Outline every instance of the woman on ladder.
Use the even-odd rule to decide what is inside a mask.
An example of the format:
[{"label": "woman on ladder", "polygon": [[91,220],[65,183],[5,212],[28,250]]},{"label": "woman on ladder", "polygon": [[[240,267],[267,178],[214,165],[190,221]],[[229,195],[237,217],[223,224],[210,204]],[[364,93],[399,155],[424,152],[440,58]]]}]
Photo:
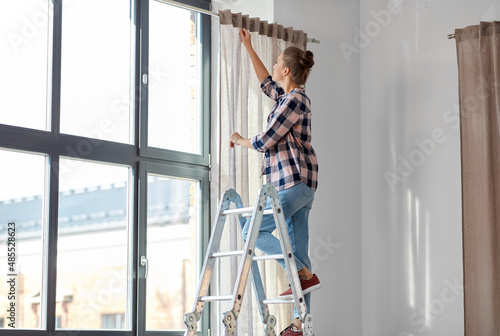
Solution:
[{"label": "woman on ladder", "polygon": [[[311,117],[310,100],[307,96],[303,87],[314,64],[312,52],[293,47],[287,48],[277,59],[271,76],[252,47],[250,33],[243,28],[240,32],[241,40],[249,55],[263,92],[276,102],[268,117],[266,130],[251,138],[243,138],[238,132],[231,134],[230,146],[239,145],[265,153],[263,172],[266,176],[266,181],[272,184],[278,191],[286,222],[308,313],[310,312],[310,292],[321,287],[318,277],[311,272],[311,263],[308,253],[309,246],[308,217],[312,206],[317,185],[318,164],[316,155],[311,145]],[[281,254],[280,242],[272,233],[276,228],[273,216],[263,216],[256,247],[267,254]],[[302,324],[295,308],[295,320],[290,326],[281,332],[281,336],[302,335]],[[243,235],[246,240],[250,222],[248,219],[242,226]],[[290,289],[280,295],[280,299],[291,297],[292,293]],[[279,260],[280,264],[285,267],[284,260]],[[265,209],[271,208],[269,201]]]}]

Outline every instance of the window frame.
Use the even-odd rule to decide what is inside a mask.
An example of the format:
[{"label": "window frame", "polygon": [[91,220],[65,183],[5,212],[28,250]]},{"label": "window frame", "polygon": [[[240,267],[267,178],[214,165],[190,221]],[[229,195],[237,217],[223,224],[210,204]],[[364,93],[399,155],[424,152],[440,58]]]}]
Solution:
[{"label": "window frame", "polygon": [[[162,164],[147,162],[142,162],[139,168],[139,179],[140,197],[139,204],[141,211],[139,211],[139,222],[145,224],[139,226],[138,239],[139,248],[138,250],[139,256],[147,256],[147,188],[148,174],[156,174],[193,180],[198,180],[200,189],[200,204],[202,211],[200,214],[200,221],[203,223],[210,223],[209,207],[210,195],[209,189],[210,187],[209,172],[200,170],[186,165],[183,167],[176,164]],[[171,336],[183,336],[185,330],[181,331],[150,331],[146,330],[145,308],[146,306],[146,288],[145,267],[140,267],[138,273],[138,294],[137,311],[138,315],[141,306],[143,310],[143,316],[137,316],[139,335],[154,336],[166,335]],[[205,251],[208,245],[208,238],[210,235],[210,224],[202,225],[199,229],[200,241],[198,259],[197,261],[200,272],[203,265]],[[207,306],[199,322],[201,329],[201,335],[207,335],[209,327],[209,317],[210,307]]]},{"label": "window frame", "polygon": [[[201,111],[200,115],[201,121],[200,133],[200,138],[203,139],[201,145],[201,154],[195,154],[151,147],[148,146],[147,141],[148,113],[148,90],[149,80],[143,82],[143,76],[149,77],[149,1],[143,1],[141,11],[141,22],[147,23],[141,26],[141,52],[140,59],[143,59],[141,70],[137,75],[139,79],[142,97],[140,109],[141,119],[140,131],[138,136],[139,148],[139,155],[145,157],[163,159],[167,156],[170,161],[180,162],[205,166],[209,166],[210,162],[209,149],[210,151],[210,87],[210,69],[211,47],[211,19],[206,15],[198,14],[197,34],[200,40],[201,53],[198,57],[200,70],[199,72],[201,84],[200,104]],[[209,3],[198,0],[182,0],[178,2],[204,9],[210,9]],[[150,0],[160,2],[162,0]]]}]

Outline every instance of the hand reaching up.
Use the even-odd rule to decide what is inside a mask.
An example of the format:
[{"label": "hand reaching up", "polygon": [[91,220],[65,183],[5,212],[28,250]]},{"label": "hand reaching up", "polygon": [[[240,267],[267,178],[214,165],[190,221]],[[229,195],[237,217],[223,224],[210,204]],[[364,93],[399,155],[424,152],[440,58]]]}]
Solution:
[{"label": "hand reaching up", "polygon": [[247,50],[250,48],[252,48],[251,39],[251,35],[245,28],[241,29],[240,29],[239,35],[240,34],[241,41]]}]

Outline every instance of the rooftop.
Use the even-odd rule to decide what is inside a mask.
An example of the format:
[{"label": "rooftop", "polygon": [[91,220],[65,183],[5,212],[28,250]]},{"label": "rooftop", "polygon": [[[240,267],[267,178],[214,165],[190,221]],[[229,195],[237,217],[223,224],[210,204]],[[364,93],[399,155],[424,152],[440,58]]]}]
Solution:
[{"label": "rooftop", "polygon": [[[67,234],[84,232],[126,228],[126,223],[128,208],[128,197],[129,191],[126,184],[112,184],[105,186],[99,186],[83,189],[62,191],[59,195],[59,204],[58,229],[60,234],[67,233]],[[189,181],[161,179],[156,179],[148,184],[148,219],[149,225],[165,225],[177,223],[188,223],[189,217]],[[42,227],[44,207],[42,196],[37,195],[4,201],[0,201],[0,239],[7,234],[7,223],[16,222],[16,234],[18,238],[33,235],[40,236]]]}]

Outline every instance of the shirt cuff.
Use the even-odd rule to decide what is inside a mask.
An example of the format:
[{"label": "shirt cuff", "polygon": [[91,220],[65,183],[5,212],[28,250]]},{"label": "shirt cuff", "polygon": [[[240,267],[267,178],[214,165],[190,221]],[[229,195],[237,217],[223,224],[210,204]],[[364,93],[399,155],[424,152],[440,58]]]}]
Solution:
[{"label": "shirt cuff", "polygon": [[259,152],[263,152],[263,148],[262,150],[258,145],[258,139],[257,141],[258,135],[257,135],[255,136],[251,139],[252,146],[255,147],[253,148]]},{"label": "shirt cuff", "polygon": [[264,79],[261,84],[261,87],[262,89],[267,85],[272,82],[272,76],[270,75]]}]

